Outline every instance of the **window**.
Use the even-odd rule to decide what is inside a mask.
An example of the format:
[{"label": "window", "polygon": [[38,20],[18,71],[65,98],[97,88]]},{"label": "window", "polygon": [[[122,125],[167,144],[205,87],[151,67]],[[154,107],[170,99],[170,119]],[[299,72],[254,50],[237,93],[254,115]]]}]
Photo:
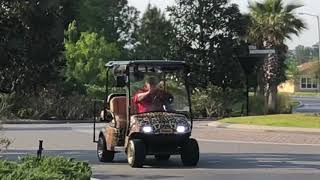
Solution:
[{"label": "window", "polygon": [[301,90],[302,89],[317,89],[318,87],[317,80],[312,78],[304,77],[302,77],[300,83]]}]

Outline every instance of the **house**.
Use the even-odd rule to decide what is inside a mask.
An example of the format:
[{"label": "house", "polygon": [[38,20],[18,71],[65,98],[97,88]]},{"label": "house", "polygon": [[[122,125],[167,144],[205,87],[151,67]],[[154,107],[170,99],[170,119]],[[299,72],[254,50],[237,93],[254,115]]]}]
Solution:
[{"label": "house", "polygon": [[[319,77],[318,79],[315,72],[320,72],[320,66],[318,65],[319,61],[314,61],[316,62],[307,62],[302,64],[298,66],[298,71],[299,69],[298,75],[291,80],[288,80],[278,86],[278,92],[290,93],[301,92],[320,92]],[[317,71],[317,67],[319,67],[319,70]]]}]

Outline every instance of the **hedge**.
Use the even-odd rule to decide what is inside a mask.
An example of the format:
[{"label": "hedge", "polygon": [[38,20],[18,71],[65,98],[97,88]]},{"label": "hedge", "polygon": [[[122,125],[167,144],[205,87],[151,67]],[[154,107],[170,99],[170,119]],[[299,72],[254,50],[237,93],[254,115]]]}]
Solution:
[{"label": "hedge", "polygon": [[22,179],[35,180],[53,180],[57,179],[62,180],[87,180],[91,178],[92,173],[91,169],[87,163],[61,157],[53,157],[45,156],[40,159],[34,156],[28,156],[21,158],[16,162],[9,161],[5,160],[0,160],[0,179],[5,180],[18,180]]}]

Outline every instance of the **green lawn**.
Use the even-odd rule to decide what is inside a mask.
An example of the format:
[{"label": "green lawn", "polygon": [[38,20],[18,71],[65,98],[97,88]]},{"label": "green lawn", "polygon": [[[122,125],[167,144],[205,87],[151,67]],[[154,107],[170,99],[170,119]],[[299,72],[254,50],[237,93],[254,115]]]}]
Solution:
[{"label": "green lawn", "polygon": [[270,126],[289,127],[293,127],[314,128],[320,128],[320,116],[317,116],[305,114],[281,114],[279,115],[275,115],[257,116],[239,117],[231,118],[227,118],[220,120],[220,122],[229,123],[240,124],[261,125]]}]

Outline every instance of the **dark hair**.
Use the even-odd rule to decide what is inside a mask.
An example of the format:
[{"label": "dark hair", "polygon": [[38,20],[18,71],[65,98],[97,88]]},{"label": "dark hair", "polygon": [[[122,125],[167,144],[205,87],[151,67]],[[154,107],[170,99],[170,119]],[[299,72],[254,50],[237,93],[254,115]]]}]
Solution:
[{"label": "dark hair", "polygon": [[147,83],[153,86],[157,85],[157,81],[156,80],[154,77],[148,77],[146,81],[146,83]]}]

